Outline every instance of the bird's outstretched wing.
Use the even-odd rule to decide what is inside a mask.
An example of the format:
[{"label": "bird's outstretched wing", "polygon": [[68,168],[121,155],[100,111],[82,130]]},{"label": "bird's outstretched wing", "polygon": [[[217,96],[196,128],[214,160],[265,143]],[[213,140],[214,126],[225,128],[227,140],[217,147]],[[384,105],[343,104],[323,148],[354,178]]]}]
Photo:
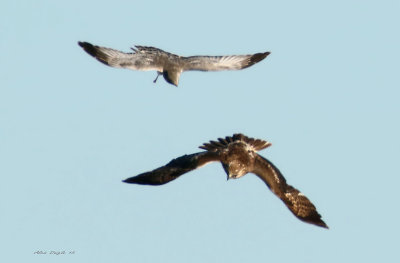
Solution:
[{"label": "bird's outstretched wing", "polygon": [[177,178],[183,174],[189,172],[202,166],[210,162],[216,161],[220,160],[219,154],[215,152],[201,152],[189,155],[185,155],[174,159],[164,166],[158,168],[149,172],[146,172],[133,177],[127,179],[123,181],[127,183],[147,185],[161,185],[169,182]]},{"label": "bird's outstretched wing", "polygon": [[296,217],[305,222],[313,224],[321,227],[328,228],[324,221],[321,219],[321,215],[317,212],[316,208],[307,197],[295,188],[287,184],[285,179],[280,172],[271,162],[259,155],[256,156],[254,171],[253,172],[264,181],[274,194],[276,194],[286,205],[289,209]]},{"label": "bird's outstretched wing", "polygon": [[[119,51],[114,49],[93,45],[87,42],[78,42],[79,46],[81,46],[87,53],[95,58],[99,61],[109,66],[119,68],[125,68],[133,70],[139,70],[144,71],[153,70],[162,71],[163,67],[162,62],[162,56],[160,56],[163,51],[159,49],[142,47],[143,46],[137,46],[137,50],[133,49],[134,53],[127,53]],[[154,52],[145,52],[148,49]]]},{"label": "bird's outstretched wing", "polygon": [[220,56],[193,56],[182,58],[183,66],[183,71],[195,70],[204,71],[210,71],[233,70],[238,70],[246,68],[251,66],[259,62],[271,53],[269,51],[264,53],[258,53],[250,55],[242,55]]}]

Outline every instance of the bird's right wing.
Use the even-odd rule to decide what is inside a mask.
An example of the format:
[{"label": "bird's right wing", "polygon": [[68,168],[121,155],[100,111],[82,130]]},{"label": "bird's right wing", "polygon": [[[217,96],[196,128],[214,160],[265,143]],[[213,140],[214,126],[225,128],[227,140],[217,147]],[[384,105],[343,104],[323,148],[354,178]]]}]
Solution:
[{"label": "bird's right wing", "polygon": [[153,70],[162,71],[163,67],[161,61],[160,53],[153,52],[153,53],[146,52],[142,52],[140,45],[137,51],[134,49],[135,52],[131,53],[127,53],[119,51],[114,49],[93,45],[87,42],[78,42],[79,46],[81,46],[87,53],[95,58],[99,61],[109,66],[119,68],[127,68],[127,69],[144,71]]},{"label": "bird's right wing", "polygon": [[123,182],[127,183],[147,185],[161,185],[169,182],[177,178],[183,174],[189,172],[202,166],[210,162],[216,161],[220,160],[219,154],[215,152],[207,152],[201,152],[189,155],[185,155],[174,159],[164,166],[163,166],[151,171],[143,173],[125,180]]}]

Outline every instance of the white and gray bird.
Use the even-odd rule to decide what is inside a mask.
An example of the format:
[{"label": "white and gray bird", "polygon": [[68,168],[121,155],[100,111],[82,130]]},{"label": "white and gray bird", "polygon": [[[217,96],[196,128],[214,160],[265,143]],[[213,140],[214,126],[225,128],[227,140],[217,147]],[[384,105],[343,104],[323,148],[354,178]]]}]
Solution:
[{"label": "white and gray bird", "polygon": [[159,75],[163,75],[164,79],[169,83],[173,85],[178,86],[180,76],[182,72],[191,70],[204,71],[239,70],[252,66],[262,60],[271,53],[269,52],[259,53],[247,55],[213,56],[193,56],[185,57],[166,52],[158,48],[142,46],[136,46],[132,48],[133,52],[129,53],[122,52],[114,49],[93,45],[87,42],[78,42],[79,45],[89,54],[101,62],[109,66],[117,68],[125,68],[133,70],[145,71],[156,70],[158,75],[154,81],[155,83]]},{"label": "white and gray bird", "polygon": [[227,179],[237,179],[249,173],[253,173],[263,180],[273,193],[280,198],[293,214],[302,221],[322,227],[328,228],[315,207],[307,197],[298,190],[287,183],[280,171],[268,160],[256,152],[271,146],[270,142],[258,139],[250,138],[242,134],[235,134],[230,136],[206,143],[199,147],[205,151],[179,157],[171,161],[167,164],[154,170],[140,174],[122,181],[133,184],[152,185],[160,185],[165,184],[177,178],[183,174],[191,171],[211,162],[220,162],[227,175]]}]

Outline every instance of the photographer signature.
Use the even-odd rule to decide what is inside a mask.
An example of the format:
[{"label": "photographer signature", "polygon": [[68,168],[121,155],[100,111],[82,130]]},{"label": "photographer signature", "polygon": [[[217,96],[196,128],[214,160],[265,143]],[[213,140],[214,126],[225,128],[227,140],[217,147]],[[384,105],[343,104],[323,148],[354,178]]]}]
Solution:
[{"label": "photographer signature", "polygon": [[71,250],[72,251],[58,250],[38,250],[33,253],[33,254],[40,255],[71,255],[75,254],[75,251]]}]

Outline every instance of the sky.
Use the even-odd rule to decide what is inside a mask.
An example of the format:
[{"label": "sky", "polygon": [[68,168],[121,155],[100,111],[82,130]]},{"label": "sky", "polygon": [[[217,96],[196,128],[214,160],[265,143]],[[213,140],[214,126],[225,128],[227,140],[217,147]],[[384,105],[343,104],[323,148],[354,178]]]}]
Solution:
[{"label": "sky", "polygon": [[[391,262],[398,257],[399,218],[398,199],[400,141],[399,71],[400,67],[399,1],[378,1],[166,1],[6,1],[0,3],[0,157],[1,262],[218,262]],[[238,133],[272,142],[272,146],[259,153],[277,166],[290,184],[302,191],[315,204],[330,230],[299,222],[259,178],[251,174],[236,180],[227,180],[221,164],[213,163],[187,174],[168,184],[156,187],[124,184],[121,180],[163,165],[179,156],[201,151],[198,147],[207,141]],[[186,72],[181,75],[179,87],[170,86],[161,78],[154,84],[155,72],[138,72],[107,67],[89,56],[76,44],[79,40],[128,52],[135,45],[153,46],[182,56],[246,54],[269,51],[271,55],[256,65],[240,71],[220,72]]]}]

